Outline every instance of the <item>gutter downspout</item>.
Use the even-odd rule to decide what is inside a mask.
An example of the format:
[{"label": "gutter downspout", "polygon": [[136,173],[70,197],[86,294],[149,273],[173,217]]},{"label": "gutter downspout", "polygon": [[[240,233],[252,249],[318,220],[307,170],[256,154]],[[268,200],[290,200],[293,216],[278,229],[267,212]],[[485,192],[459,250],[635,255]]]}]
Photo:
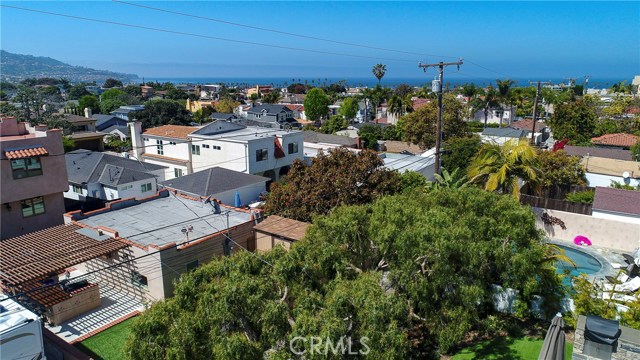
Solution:
[{"label": "gutter downspout", "polygon": [[193,173],[192,152],[192,139],[190,138],[189,137],[187,142],[188,146],[188,157],[187,170],[187,174],[191,174]]}]

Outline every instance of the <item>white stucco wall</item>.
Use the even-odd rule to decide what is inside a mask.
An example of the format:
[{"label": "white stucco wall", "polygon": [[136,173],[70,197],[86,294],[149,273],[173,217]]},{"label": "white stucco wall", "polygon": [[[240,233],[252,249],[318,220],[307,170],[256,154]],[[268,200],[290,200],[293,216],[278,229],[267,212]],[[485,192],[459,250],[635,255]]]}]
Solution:
[{"label": "white stucco wall", "polygon": [[[600,210],[592,210],[592,217],[607,219],[614,220],[622,222],[626,222],[634,224],[640,224],[640,215],[620,214],[613,213]],[[640,238],[640,233],[639,236]]]},{"label": "white stucco wall", "polygon": [[[200,155],[192,155],[193,172],[196,172],[217,166],[236,171],[243,172],[247,172],[246,153],[246,145],[239,142],[228,142],[216,140],[206,140],[194,139],[193,145],[200,145]],[[209,148],[202,147],[207,144]],[[220,147],[219,150],[214,147]]]},{"label": "white stucco wall", "polygon": [[73,185],[69,184],[69,188],[67,191],[63,192],[63,196],[66,198],[74,200],[83,201],[84,201],[87,195],[87,190],[83,188],[81,194],[73,191]]},{"label": "white stucco wall", "polygon": [[596,186],[609,187],[612,181],[614,181],[632,186],[638,186],[640,183],[640,179],[633,179],[629,178],[625,180],[622,176],[616,176],[600,174],[593,173],[587,172],[586,174],[586,178],[590,187],[598,187]]},{"label": "white stucco wall", "polygon": [[[239,192],[241,201],[243,206],[253,202],[259,198],[260,194],[266,192],[266,181],[261,183],[251,185],[239,188],[236,190]],[[232,206],[235,206],[235,197],[236,189],[228,191],[214,194],[214,198],[218,199],[224,204]]]}]

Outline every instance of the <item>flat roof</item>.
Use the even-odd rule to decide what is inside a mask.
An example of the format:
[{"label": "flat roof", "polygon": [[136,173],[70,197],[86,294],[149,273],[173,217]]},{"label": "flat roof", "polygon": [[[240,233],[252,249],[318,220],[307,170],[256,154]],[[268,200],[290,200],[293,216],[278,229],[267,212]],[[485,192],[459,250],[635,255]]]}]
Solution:
[{"label": "flat roof", "polygon": [[197,138],[214,139],[226,141],[231,141],[244,142],[262,138],[273,138],[274,136],[278,136],[301,131],[291,130],[290,131],[263,127],[248,127],[246,128],[240,129],[221,134],[211,135],[190,134],[190,137]]},{"label": "flat roof", "polygon": [[640,162],[613,159],[596,157],[582,157],[581,163],[585,168],[588,173],[594,173],[615,176],[620,177],[624,172],[628,172],[631,178],[640,178]]},{"label": "flat roof", "polygon": [[435,165],[435,157],[433,156],[424,157],[415,155],[407,155],[391,153],[384,153],[380,155],[383,156],[384,166],[388,169],[393,170],[397,170],[402,173],[406,171],[419,171],[427,167]]},{"label": "flat roof", "polygon": [[[173,194],[167,197],[161,197],[124,208],[98,213],[77,221],[78,222],[95,228],[101,226],[117,231],[120,237],[125,238],[135,243],[145,246],[153,245],[159,247],[173,243],[180,243],[187,239],[182,231],[183,227],[193,226],[193,230],[189,234],[189,240],[201,238],[227,229],[227,218],[225,214],[213,214],[212,205],[184,198],[177,199]],[[229,211],[229,228],[251,221],[251,214],[230,208],[222,207],[222,211]]]},{"label": "flat roof", "polygon": [[640,192],[635,190],[629,190],[601,187],[596,187],[592,210],[600,210],[632,215],[640,215]]}]

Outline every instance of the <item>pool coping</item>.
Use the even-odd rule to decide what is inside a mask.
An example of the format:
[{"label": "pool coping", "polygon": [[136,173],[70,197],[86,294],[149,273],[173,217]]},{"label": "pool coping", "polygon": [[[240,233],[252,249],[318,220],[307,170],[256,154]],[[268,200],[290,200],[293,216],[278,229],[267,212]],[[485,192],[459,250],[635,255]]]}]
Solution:
[{"label": "pool coping", "polygon": [[591,274],[586,274],[582,273],[591,281],[595,279],[603,279],[607,276],[611,276],[616,277],[619,270],[614,268],[609,261],[594,248],[586,246],[579,246],[569,241],[565,241],[553,239],[547,239],[547,242],[556,245],[560,245],[579,251],[583,252],[593,257],[601,264],[602,268],[598,272]]}]

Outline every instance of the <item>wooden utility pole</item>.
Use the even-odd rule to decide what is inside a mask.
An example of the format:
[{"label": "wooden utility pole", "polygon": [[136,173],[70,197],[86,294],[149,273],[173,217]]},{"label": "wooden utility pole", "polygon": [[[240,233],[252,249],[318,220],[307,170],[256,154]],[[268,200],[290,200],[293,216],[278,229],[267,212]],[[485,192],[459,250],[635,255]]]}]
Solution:
[{"label": "wooden utility pole", "polygon": [[532,121],[533,125],[532,126],[531,145],[535,147],[535,134],[537,118],[537,108],[539,100],[541,85],[544,82],[538,81],[537,82],[537,87],[536,94],[534,102],[533,115]]},{"label": "wooden utility pole", "polygon": [[442,142],[442,128],[443,106],[442,102],[443,92],[443,79],[444,67],[452,65],[455,65],[459,68],[463,64],[463,60],[461,59],[456,62],[451,62],[445,63],[443,62],[427,64],[419,63],[418,67],[423,69],[425,73],[429,67],[439,67],[439,76],[437,89],[438,97],[438,120],[436,124],[436,141],[435,164],[434,174],[440,174],[441,168],[441,164],[440,157]]}]

